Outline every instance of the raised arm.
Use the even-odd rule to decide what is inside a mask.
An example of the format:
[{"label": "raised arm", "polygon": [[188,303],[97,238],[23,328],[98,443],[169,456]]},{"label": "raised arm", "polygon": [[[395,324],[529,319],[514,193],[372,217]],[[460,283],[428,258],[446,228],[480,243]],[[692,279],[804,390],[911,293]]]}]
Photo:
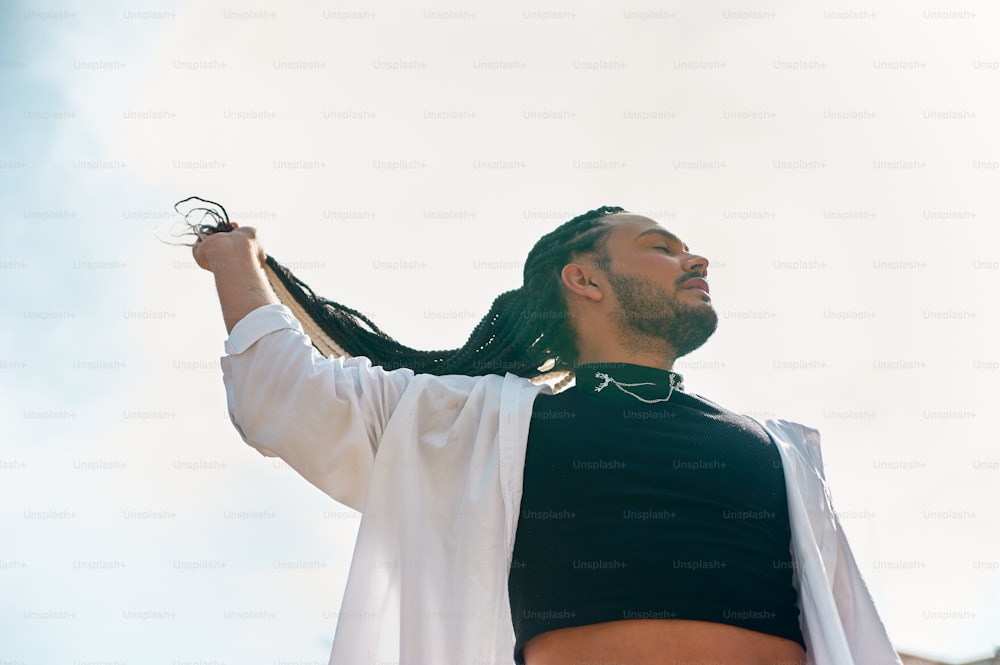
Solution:
[{"label": "raised arm", "polygon": [[278,456],[318,488],[345,505],[361,510],[366,496],[370,473],[381,435],[414,373],[406,368],[389,371],[371,365],[367,358],[325,358],[317,352],[297,321],[272,290],[263,271],[264,253],[252,227],[241,227],[229,232],[212,234],[197,243],[193,250],[198,265],[214,274],[229,338],[221,362],[230,418],[243,439],[266,456]]}]

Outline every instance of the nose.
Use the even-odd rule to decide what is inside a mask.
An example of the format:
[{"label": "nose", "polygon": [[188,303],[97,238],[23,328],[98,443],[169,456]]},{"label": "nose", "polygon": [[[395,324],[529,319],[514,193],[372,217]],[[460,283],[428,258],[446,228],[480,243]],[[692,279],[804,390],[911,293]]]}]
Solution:
[{"label": "nose", "polygon": [[707,278],[709,261],[706,257],[699,255],[691,255],[684,261],[684,270],[690,272],[699,272],[702,278]]}]

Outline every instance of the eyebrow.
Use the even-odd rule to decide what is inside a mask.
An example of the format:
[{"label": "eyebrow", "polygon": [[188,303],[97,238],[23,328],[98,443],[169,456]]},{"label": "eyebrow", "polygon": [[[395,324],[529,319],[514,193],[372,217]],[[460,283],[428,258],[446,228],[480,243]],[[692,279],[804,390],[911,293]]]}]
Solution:
[{"label": "eyebrow", "polygon": [[690,251],[687,245],[681,242],[679,238],[664,229],[654,227],[646,230],[637,235],[633,240],[637,240],[647,235],[652,234],[663,236],[665,238],[670,241],[680,243],[686,253]]}]

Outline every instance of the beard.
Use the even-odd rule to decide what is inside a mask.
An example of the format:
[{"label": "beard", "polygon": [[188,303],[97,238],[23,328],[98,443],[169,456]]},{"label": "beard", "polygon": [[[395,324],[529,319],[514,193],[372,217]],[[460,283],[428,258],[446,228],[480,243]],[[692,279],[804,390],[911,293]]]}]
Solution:
[{"label": "beard", "polygon": [[683,356],[702,346],[714,332],[718,324],[718,315],[709,303],[690,304],[681,300],[677,294],[671,295],[661,287],[648,280],[615,272],[608,272],[607,277],[615,292],[620,306],[617,322],[625,337],[624,343],[634,351],[644,351],[660,342],[665,342],[674,348],[677,357]]}]

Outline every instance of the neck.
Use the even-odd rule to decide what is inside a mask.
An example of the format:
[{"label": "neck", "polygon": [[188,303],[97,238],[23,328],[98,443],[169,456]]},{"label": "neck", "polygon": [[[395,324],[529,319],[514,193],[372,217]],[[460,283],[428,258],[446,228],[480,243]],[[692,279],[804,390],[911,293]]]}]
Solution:
[{"label": "neck", "polygon": [[[577,360],[577,365],[592,363],[625,363],[672,371],[676,355],[672,348],[664,343],[659,345],[647,345],[643,348],[628,348],[620,343],[597,346],[599,348],[581,348]],[[662,348],[654,348],[658,346]]]}]

